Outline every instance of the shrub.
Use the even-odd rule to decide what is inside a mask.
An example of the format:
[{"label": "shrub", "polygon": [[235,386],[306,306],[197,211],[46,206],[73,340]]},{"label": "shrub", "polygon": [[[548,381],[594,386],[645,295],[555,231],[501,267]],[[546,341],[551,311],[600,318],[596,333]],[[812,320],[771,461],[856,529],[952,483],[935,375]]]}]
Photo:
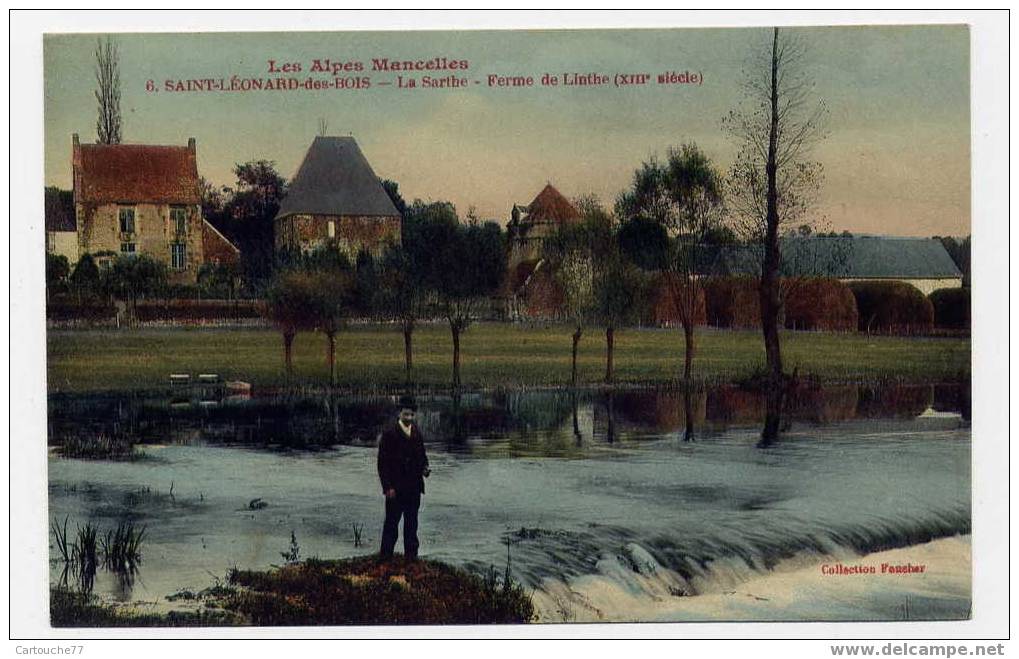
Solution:
[{"label": "shrub", "polygon": [[785,328],[800,330],[855,331],[858,326],[858,316],[856,300],[851,290],[844,283],[832,278],[812,277],[808,278],[792,278],[784,281],[787,291],[785,302]]},{"label": "shrub", "polygon": [[902,334],[913,334],[929,332],[933,326],[934,312],[931,302],[915,287],[907,283],[896,281],[859,281],[848,284],[855,297],[859,317],[858,324],[860,331]]},{"label": "shrub", "polygon": [[971,313],[970,290],[965,288],[938,289],[930,294],[929,299],[933,307],[935,327],[951,329],[969,329],[971,322]]}]

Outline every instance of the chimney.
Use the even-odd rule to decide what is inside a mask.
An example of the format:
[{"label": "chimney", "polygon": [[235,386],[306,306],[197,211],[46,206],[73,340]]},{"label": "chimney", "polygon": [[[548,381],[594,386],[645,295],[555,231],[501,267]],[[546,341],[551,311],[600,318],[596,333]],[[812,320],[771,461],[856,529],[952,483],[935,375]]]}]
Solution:
[{"label": "chimney", "polygon": [[80,145],[79,135],[76,133],[72,133],[72,167],[75,168],[79,166],[81,162]]},{"label": "chimney", "polygon": [[196,140],[194,137],[190,137],[188,141],[188,148],[191,153],[196,153]]}]

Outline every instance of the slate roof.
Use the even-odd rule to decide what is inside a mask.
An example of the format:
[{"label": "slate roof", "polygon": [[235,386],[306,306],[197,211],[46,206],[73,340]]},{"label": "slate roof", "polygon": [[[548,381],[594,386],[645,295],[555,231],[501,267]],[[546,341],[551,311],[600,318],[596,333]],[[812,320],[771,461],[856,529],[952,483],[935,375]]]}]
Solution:
[{"label": "slate roof", "polygon": [[308,214],[342,216],[400,216],[353,137],[328,137],[318,136],[311,144],[280,208],[276,219],[295,214]]},{"label": "slate roof", "polygon": [[45,230],[55,232],[76,232],[76,224],[73,197],[69,192],[48,186],[45,190]]},{"label": "slate roof", "polygon": [[200,191],[195,151],[187,146],[173,146],[130,144],[107,145],[103,144],[84,144],[75,147],[75,200],[80,203],[132,203],[147,202],[191,205],[200,203]]},{"label": "slate roof", "polygon": [[[849,279],[883,278],[892,279],[923,279],[962,278],[962,273],[939,240],[931,238],[913,238],[870,236],[839,236],[835,237],[788,237],[780,239],[780,247],[783,257],[782,274],[789,276],[821,275]],[[756,274],[760,272],[761,253],[759,247],[718,248],[711,259],[711,270],[739,274]]]},{"label": "slate roof", "polygon": [[547,184],[543,190],[537,195],[528,207],[528,213],[523,222],[552,222],[556,223],[569,222],[580,218],[580,214],[574,206],[551,184]]}]

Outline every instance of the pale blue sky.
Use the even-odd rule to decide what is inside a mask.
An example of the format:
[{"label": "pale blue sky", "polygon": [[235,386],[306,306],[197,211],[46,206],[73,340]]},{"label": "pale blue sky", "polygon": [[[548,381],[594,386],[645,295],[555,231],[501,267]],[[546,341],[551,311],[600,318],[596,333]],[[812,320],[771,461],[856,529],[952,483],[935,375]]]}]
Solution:
[{"label": "pale blue sky", "polygon": [[[527,203],[550,180],[568,197],[595,192],[609,207],[642,159],[685,141],[695,141],[724,169],[736,150],[721,130],[721,117],[740,101],[741,68],[750,48],[768,35],[761,28],[597,31],[118,34],[121,56],[123,133],[126,142],[184,145],[190,135],[197,138],[200,174],[218,184],[233,184],[232,164],[253,159],[274,159],[284,177],[292,177],[323,116],[333,134],[353,134],[378,175],[398,181],[405,198],[451,199],[463,213],[473,204],[481,217],[507,220],[511,203]],[[969,234],[969,38],[965,26],[811,28],[798,30],[808,47],[817,94],[830,107],[829,135],[814,154],[825,165],[826,179],[819,210],[837,230],[906,235]],[[314,58],[369,60],[373,57],[426,59],[437,56],[470,60],[469,78],[483,80],[488,73],[535,75],[543,72],[702,71],[705,84],[695,87],[489,89],[484,84],[453,90],[374,88],[368,90],[173,94],[145,92],[145,80],[265,75],[268,59],[303,63],[303,80]],[[48,35],[45,40],[46,184],[70,187],[71,133],[78,132],[84,142],[95,141],[94,35]],[[368,73],[376,80],[395,79],[395,74]]]}]

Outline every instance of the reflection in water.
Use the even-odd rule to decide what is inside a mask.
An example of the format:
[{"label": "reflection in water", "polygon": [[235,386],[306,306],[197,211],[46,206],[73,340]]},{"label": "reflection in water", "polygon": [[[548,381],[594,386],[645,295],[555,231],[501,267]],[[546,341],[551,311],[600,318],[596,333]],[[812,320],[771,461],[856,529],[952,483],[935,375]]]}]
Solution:
[{"label": "reflection in water", "polygon": [[[767,415],[768,393],[731,385],[702,389],[678,390],[556,390],[472,392],[419,397],[419,422],[427,436],[443,440],[451,451],[472,452],[472,440],[512,437],[529,452],[561,432],[577,449],[596,436],[611,444],[623,438],[638,438],[649,433],[672,434],[691,442],[698,432],[712,434],[732,428],[759,427]],[[395,397],[360,395],[272,395],[221,401],[215,407],[156,396],[50,395],[49,442],[59,445],[63,438],[86,432],[128,439],[136,443],[208,443],[311,450],[340,445],[374,445],[380,428],[395,415]],[[930,410],[960,414],[969,420],[969,385],[823,386],[802,382],[784,396],[785,431],[797,424],[824,425],[859,419],[913,419]],[[556,441],[550,454],[559,455],[562,449]]]},{"label": "reflection in water", "polygon": [[[837,556],[851,561],[855,553],[917,543],[970,529],[969,452],[968,389],[957,387],[825,387],[803,384],[792,391],[784,409],[794,428],[767,452],[753,448],[766,406],[763,393],[733,386],[688,390],[566,390],[465,392],[457,396],[418,396],[420,422],[428,439],[432,472],[422,510],[422,547],[428,557],[478,569],[503,565],[511,542],[513,577],[544,593],[574,578],[607,578],[648,599],[723,590],[784,560]],[[140,575],[65,571],[55,563],[50,579],[119,599],[157,600],[183,587],[201,588],[232,566],[259,569],[278,562],[294,531],[303,556],[340,557],[360,554],[377,542],[379,503],[374,444],[379,427],[395,414],[395,399],[384,396],[254,396],[250,400],[172,407],[168,397],[50,396],[50,441],[81,428],[129,436],[143,445],[145,459],[132,461],[49,459],[50,514],[106,528],[126,520],[149,528]],[[355,547],[350,528],[364,528],[364,546]]]},{"label": "reflection in water", "polygon": [[582,445],[583,439],[579,424],[578,405],[578,399],[576,391],[571,391],[571,406],[573,427],[573,431],[576,443],[579,448]]}]

